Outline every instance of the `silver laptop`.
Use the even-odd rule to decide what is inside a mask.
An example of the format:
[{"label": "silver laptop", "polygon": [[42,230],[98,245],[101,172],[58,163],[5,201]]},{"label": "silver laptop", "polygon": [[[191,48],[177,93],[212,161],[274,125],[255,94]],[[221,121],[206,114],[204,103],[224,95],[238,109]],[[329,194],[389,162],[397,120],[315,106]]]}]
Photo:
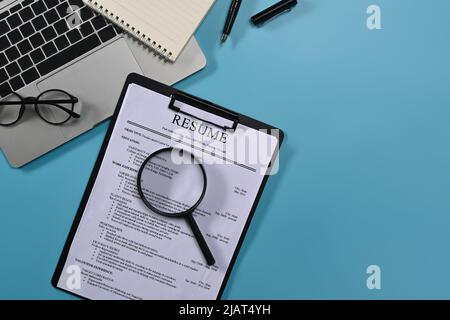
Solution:
[{"label": "silver laptop", "polygon": [[77,111],[81,114],[81,119],[73,119],[61,126],[50,125],[37,116],[31,106],[27,108],[19,123],[6,127],[0,126],[0,147],[11,165],[15,167],[20,167],[89,130],[112,115],[127,75],[136,72],[170,85],[205,67],[206,60],[194,36],[175,63],[164,61],[157,55],[92,11],[80,0],[0,0],[0,92],[14,91],[25,97],[35,97],[49,89],[61,89],[78,98]]}]

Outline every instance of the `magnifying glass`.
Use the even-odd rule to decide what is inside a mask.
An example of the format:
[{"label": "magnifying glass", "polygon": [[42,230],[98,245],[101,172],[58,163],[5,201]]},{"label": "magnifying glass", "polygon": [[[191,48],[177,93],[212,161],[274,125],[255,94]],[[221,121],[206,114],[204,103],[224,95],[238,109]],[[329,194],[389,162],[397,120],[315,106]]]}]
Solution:
[{"label": "magnifying glass", "polygon": [[137,187],[141,198],[147,207],[154,212],[165,217],[178,218],[185,218],[190,226],[208,265],[215,265],[215,260],[192,214],[202,201],[206,192],[207,184],[206,172],[202,164],[196,159],[194,155],[182,149],[170,148],[164,148],[153,153],[144,161],[139,171],[137,179]]}]

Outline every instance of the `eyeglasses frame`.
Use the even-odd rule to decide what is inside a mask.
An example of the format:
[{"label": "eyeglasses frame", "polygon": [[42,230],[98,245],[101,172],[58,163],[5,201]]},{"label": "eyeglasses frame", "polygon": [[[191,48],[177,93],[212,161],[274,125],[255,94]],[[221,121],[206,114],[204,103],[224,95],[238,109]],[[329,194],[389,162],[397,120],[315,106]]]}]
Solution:
[{"label": "eyeglasses frame", "polygon": [[[20,109],[18,119],[11,123],[7,124],[0,124],[0,126],[7,127],[12,126],[18,123],[22,118],[25,112],[27,105],[34,105],[35,111],[42,120],[51,125],[59,126],[64,124],[68,122],[72,117],[76,119],[82,117],[77,113],[73,111],[75,104],[79,102],[78,98],[63,90],[59,89],[51,89],[41,93],[38,97],[27,97],[25,98],[16,92],[13,91],[5,92],[5,96],[14,95],[20,99],[20,101],[0,101],[0,106],[9,106],[20,105]],[[38,105],[41,104],[45,104],[56,107],[65,112],[69,115],[65,121],[56,123],[49,121],[43,117],[39,110]],[[60,92],[65,94],[70,97],[70,99],[64,100],[39,100],[43,95],[50,92]],[[60,105],[62,103],[72,103],[72,108],[71,110]]]}]

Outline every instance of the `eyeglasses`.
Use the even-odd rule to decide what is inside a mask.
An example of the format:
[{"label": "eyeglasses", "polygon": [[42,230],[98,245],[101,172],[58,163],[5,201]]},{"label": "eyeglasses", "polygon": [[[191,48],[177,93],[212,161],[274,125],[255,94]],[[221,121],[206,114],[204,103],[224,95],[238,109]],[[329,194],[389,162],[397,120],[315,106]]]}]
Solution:
[{"label": "eyeglasses", "polygon": [[66,123],[72,118],[79,119],[80,115],[74,111],[75,107],[79,100],[72,95],[62,90],[56,89],[43,92],[37,97],[27,97],[25,98],[15,92],[0,92],[1,96],[6,97],[0,101],[0,126],[11,126],[17,123],[23,116],[27,105],[34,105],[34,108],[39,117],[47,123],[53,125],[61,125]]}]

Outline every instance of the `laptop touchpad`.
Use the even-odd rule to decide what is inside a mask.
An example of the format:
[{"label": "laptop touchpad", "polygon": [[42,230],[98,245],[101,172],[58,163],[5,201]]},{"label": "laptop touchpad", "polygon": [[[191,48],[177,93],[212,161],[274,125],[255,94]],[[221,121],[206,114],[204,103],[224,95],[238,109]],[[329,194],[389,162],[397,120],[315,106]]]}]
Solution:
[{"label": "laptop touchpad", "polygon": [[128,75],[133,72],[143,74],[126,42],[122,37],[108,46],[65,68],[59,72],[40,82],[37,85],[40,92],[52,89],[62,89],[79,98],[80,101],[75,111],[81,114],[81,118],[77,120],[71,121],[65,125],[62,131],[66,138],[70,139],[90,129],[99,123],[112,116],[116,106],[125,81]]}]

